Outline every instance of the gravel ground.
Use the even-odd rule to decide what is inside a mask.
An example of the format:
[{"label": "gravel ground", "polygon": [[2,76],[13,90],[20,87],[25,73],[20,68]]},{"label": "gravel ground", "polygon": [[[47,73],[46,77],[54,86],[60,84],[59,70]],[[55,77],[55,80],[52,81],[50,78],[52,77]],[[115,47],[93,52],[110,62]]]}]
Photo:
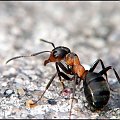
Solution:
[{"label": "gravel ground", "polygon": [[[38,118],[44,119],[53,118],[69,118],[70,101],[69,96],[67,97],[60,94],[62,87],[57,76],[42,99],[37,106],[31,109],[25,106],[25,102],[28,100],[37,100],[42,93],[45,87],[49,80],[56,71],[54,63],[49,64],[46,66],[43,65],[44,60],[48,58],[49,54],[47,52],[43,55],[38,56],[29,58],[25,58],[14,60],[7,64],[4,63],[12,57],[19,55],[28,55],[40,51],[53,49],[51,45],[42,42],[38,39],[42,38],[52,42],[57,46],[61,46],[60,45],[68,47],[78,55],[82,64],[90,66],[99,58],[103,60],[106,66],[112,65],[120,76],[120,7],[120,2],[0,2],[0,52],[1,50],[0,59],[1,63],[0,68],[0,118],[25,118],[29,119]],[[81,89],[77,88],[73,107],[72,112],[72,118],[105,119],[109,119],[113,118],[120,119],[120,86],[112,70],[111,69],[108,73],[109,82],[110,86],[115,92],[111,91],[111,96],[108,103],[102,111],[97,112],[93,113],[87,109],[87,103],[83,91],[78,91]],[[69,86],[73,84],[71,82],[65,81],[65,85],[71,87]],[[101,69],[100,65],[97,66],[96,71]]]}]

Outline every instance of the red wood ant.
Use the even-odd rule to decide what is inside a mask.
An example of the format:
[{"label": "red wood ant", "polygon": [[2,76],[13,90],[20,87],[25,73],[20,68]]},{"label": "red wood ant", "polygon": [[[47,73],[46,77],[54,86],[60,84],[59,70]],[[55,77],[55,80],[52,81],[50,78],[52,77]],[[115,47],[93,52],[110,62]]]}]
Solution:
[{"label": "red wood ant", "polygon": [[[44,42],[52,44],[52,46],[55,48],[51,51],[44,51],[32,54],[33,55],[27,56],[18,56],[10,59],[5,63],[7,63],[12,60],[15,59],[23,57],[26,57],[35,56],[45,52],[50,52],[50,55],[48,59],[44,61],[44,65],[45,65],[51,62],[55,62],[56,67],[57,71],[50,80],[47,85],[43,93],[39,99],[35,102],[33,104],[37,103],[42,97],[56,76],[58,73],[58,75],[64,89],[64,84],[61,80],[61,76],[66,79],[64,80],[69,80],[73,79],[74,81],[72,98],[70,111],[70,115],[69,116],[71,117],[72,108],[74,95],[75,95],[76,83],[78,79],[83,80],[83,84],[84,92],[86,99],[91,107],[91,110],[99,110],[101,109],[107,104],[110,97],[110,91],[108,83],[107,75],[107,71],[111,69],[113,70],[116,77],[120,84],[120,78],[118,74],[115,69],[111,66],[105,67],[103,61],[100,59],[97,60],[90,69],[91,70],[84,70],[86,69],[82,66],[78,57],[75,53],[71,52],[69,48],[61,46],[57,47],[51,42],[45,41],[47,40],[41,40]],[[94,72],[94,70],[100,61],[102,68],[103,69],[99,72]],[[70,74],[73,75],[73,78],[69,78],[66,74]],[[61,62],[62,60],[64,61],[67,66],[67,67],[62,64]],[[64,72],[64,73],[59,70],[59,66]],[[105,75],[106,77],[105,79],[102,75]]]}]

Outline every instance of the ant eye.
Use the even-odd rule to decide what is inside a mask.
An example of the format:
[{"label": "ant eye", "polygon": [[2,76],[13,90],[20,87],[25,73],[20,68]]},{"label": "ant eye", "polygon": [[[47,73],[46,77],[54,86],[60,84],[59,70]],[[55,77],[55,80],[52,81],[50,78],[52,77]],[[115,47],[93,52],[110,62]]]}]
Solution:
[{"label": "ant eye", "polygon": [[57,51],[55,51],[54,50],[53,55],[55,58],[59,57],[59,55]]}]

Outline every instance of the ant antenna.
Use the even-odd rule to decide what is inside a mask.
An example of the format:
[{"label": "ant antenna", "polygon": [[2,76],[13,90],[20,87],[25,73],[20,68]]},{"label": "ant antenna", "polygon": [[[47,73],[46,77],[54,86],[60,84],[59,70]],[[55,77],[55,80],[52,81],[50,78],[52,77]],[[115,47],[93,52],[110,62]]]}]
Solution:
[{"label": "ant antenna", "polygon": [[42,53],[48,52],[52,52],[50,51],[44,51],[40,52],[34,53],[33,54],[26,56],[28,55],[24,56],[17,56],[10,59],[6,61],[6,64],[12,60],[24,57],[29,57],[36,56]]},{"label": "ant antenna", "polygon": [[50,44],[55,48],[55,47],[54,43],[47,41],[43,39],[39,39],[42,41]]},{"label": "ant antenna", "polygon": [[[48,52],[52,52],[50,51],[44,51],[36,53],[26,56],[17,56],[12,58],[7,61],[6,60],[6,64],[12,60],[24,57],[27,57],[36,56],[42,53]],[[39,39],[42,41],[50,44],[55,48],[55,47],[54,43],[47,41],[43,39]]]}]

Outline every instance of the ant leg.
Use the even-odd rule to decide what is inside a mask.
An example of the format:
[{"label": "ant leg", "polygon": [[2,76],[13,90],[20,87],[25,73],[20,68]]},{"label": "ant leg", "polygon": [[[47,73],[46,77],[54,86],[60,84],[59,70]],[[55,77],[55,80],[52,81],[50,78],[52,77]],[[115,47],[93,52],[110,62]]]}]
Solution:
[{"label": "ant leg", "polygon": [[[103,61],[101,59],[97,59],[92,67],[91,67],[89,71],[92,72],[93,72],[99,62],[101,62],[102,69],[104,70],[105,68]],[[104,72],[104,74],[106,78],[107,82],[108,81],[107,72]],[[111,87],[109,88],[113,91],[114,91]],[[108,84],[109,84],[109,83],[108,82]]]},{"label": "ant leg", "polygon": [[49,87],[56,76],[57,75],[57,71],[52,77],[48,83],[44,91],[39,99],[33,103],[31,104],[36,104],[40,99],[41,101],[41,99],[45,93],[46,91]]},{"label": "ant leg", "polygon": [[[64,96],[68,97],[72,92],[70,88],[66,87],[59,93],[62,94]],[[66,80],[72,81],[73,80],[73,76],[72,78],[68,77],[65,73],[61,72],[59,74]]]},{"label": "ant leg", "polygon": [[56,63],[59,65],[59,66],[65,73],[70,74],[71,74],[71,70],[70,69],[65,67],[61,62]]},{"label": "ant leg", "polygon": [[47,41],[43,39],[39,39],[42,41],[50,44],[55,48],[55,47],[54,43]]},{"label": "ant leg", "polygon": [[55,63],[58,75],[60,81],[64,90],[65,86],[61,78],[60,71],[58,66],[58,62]]},{"label": "ant leg", "polygon": [[93,65],[90,69],[90,70],[88,71],[93,72],[96,67],[100,61],[101,63],[101,65],[104,70],[105,67],[103,61],[101,59],[97,59]]},{"label": "ant leg", "polygon": [[66,80],[71,80],[71,78],[66,75],[66,74],[62,72],[58,73]]},{"label": "ant leg", "polygon": [[118,74],[115,69],[111,66],[109,66],[107,67],[98,73],[100,73],[102,75],[106,73],[109,69],[113,69],[115,75],[119,83],[120,83],[120,78]]},{"label": "ant leg", "polygon": [[78,78],[76,74],[74,76],[74,83],[73,88],[73,92],[71,100],[71,104],[70,108],[69,119],[71,119],[72,109],[73,105],[73,101],[75,94],[76,85],[76,81]]},{"label": "ant leg", "polygon": [[[106,69],[105,68],[103,61],[101,59],[97,59],[93,65],[90,69],[90,70],[88,71],[93,72],[96,67],[100,61],[102,68],[102,69]],[[106,77],[106,79],[108,79],[107,76],[107,73],[104,73],[104,74]]]}]

